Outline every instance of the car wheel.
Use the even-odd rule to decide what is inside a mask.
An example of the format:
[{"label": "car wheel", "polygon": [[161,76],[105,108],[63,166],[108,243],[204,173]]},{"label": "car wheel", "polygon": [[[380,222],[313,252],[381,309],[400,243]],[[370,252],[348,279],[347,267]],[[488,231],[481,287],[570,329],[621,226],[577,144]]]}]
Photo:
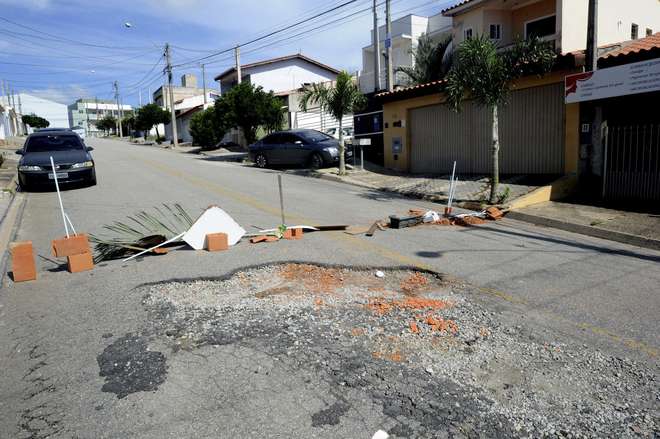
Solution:
[{"label": "car wheel", "polygon": [[266,156],[263,154],[258,154],[255,158],[255,165],[260,168],[265,168],[268,166],[268,162]]},{"label": "car wheel", "polygon": [[321,155],[317,153],[314,153],[310,158],[310,167],[313,169],[318,169],[324,166],[324,161]]}]

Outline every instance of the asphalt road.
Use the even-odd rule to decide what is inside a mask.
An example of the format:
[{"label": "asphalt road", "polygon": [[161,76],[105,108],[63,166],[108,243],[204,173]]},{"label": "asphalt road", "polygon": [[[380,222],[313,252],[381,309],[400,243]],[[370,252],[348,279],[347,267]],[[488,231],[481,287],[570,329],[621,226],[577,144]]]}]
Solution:
[{"label": "asphalt road", "polygon": [[[562,340],[657,365],[660,268],[658,252],[506,220],[474,228],[422,227],[377,233],[373,238],[330,232],[309,234],[301,241],[285,241],[267,245],[251,245],[244,242],[228,252],[210,253],[183,250],[126,263],[115,261],[103,263],[90,272],[71,275],[50,254],[50,240],[64,234],[54,192],[20,194],[16,201],[19,211],[14,240],[32,240],[38,255],[39,280],[17,285],[4,276],[0,304],[0,437],[291,437],[332,436],[305,423],[306,416],[290,417],[324,401],[324,390],[297,381],[299,377],[278,376],[267,382],[251,382],[245,370],[255,364],[273,362],[264,354],[227,349],[171,354],[167,383],[155,392],[139,392],[122,399],[103,391],[97,358],[113,339],[138,331],[148,317],[134,288],[146,283],[177,279],[220,277],[243,267],[278,261],[299,261],[372,267],[413,266],[434,270],[476,285],[483,295],[481,299],[514,325],[520,323],[554,333]],[[280,222],[276,172],[216,161],[200,156],[106,140],[91,140],[97,165],[98,186],[65,191],[62,200],[78,231],[100,233],[103,225],[159,203],[180,203],[194,216],[211,204],[219,205],[248,230],[274,227]],[[346,224],[369,226],[373,221],[420,206],[440,210],[440,206],[332,182],[288,174],[284,176],[286,219],[289,224]],[[209,378],[225,371],[225,382],[247,380],[241,407],[226,407],[221,388],[207,386]],[[342,422],[343,436],[362,429],[378,407],[365,406],[361,417]],[[369,422],[367,430],[378,426]]]}]

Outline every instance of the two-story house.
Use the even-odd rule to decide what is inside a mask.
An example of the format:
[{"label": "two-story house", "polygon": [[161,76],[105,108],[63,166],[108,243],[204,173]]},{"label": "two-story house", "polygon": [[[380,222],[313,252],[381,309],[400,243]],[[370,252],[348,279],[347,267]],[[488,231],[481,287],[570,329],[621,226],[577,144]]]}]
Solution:
[{"label": "two-story house", "polygon": [[[241,65],[241,81],[250,83],[256,86],[260,86],[267,92],[272,91],[282,102],[282,107],[285,114],[285,127],[292,128],[311,128],[323,131],[335,127],[336,123],[329,115],[325,114],[318,108],[311,108],[306,112],[302,112],[298,103],[301,89],[308,84],[317,83],[332,83],[339,74],[339,70],[299,53],[290,55]],[[237,68],[233,67],[228,69],[214,78],[220,85],[221,93],[225,93],[238,84]],[[233,130],[222,140],[244,144],[244,140],[237,130]],[[345,123],[352,125],[352,117],[347,117]]]},{"label": "two-story house", "polygon": [[[512,44],[515,40],[535,36],[553,42],[558,52],[565,54],[585,50],[587,38],[588,0],[464,0],[443,11],[444,16],[452,18],[452,32],[455,45],[475,35],[486,35],[503,47]],[[625,41],[642,38],[660,30],[660,3],[656,0],[636,0],[625,2],[618,0],[599,0],[598,19],[598,47],[604,47],[618,44]]]},{"label": "two-story house", "polygon": [[[424,34],[428,35],[434,42],[438,42],[449,36],[452,29],[452,20],[439,13],[429,17],[420,16],[411,14],[392,21],[392,33],[391,37],[392,51],[392,62],[394,70],[398,67],[408,67],[413,66],[414,62],[413,52],[417,45],[419,38]],[[372,29],[370,44],[362,49],[362,71],[360,77],[360,88],[365,94],[375,91],[375,37]],[[381,90],[386,87],[386,66],[385,49],[386,29],[384,25],[379,27],[380,55],[380,78]],[[407,85],[408,81],[405,75],[395,73],[394,86]]]}]

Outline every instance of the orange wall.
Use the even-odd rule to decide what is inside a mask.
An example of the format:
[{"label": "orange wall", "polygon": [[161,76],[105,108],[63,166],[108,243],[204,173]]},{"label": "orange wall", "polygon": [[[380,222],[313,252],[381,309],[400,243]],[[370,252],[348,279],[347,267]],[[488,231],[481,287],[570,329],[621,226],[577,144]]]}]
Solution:
[{"label": "orange wall", "polygon": [[556,0],[543,0],[543,1],[518,9],[512,10],[512,31],[514,39],[517,37],[524,38],[524,23],[533,19],[543,17],[554,14],[556,14]]}]

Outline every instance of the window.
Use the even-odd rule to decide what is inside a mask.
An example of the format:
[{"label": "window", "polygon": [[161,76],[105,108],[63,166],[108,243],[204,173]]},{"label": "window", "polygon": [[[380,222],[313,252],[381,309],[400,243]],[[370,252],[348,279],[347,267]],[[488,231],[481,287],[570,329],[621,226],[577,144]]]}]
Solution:
[{"label": "window", "polygon": [[638,39],[639,35],[639,27],[638,25],[633,23],[631,27],[631,39],[634,40]]},{"label": "window", "polygon": [[653,35],[653,32],[651,28],[647,28],[646,31],[646,36],[648,37]]},{"label": "window", "polygon": [[540,38],[552,36],[556,33],[556,15],[551,15],[553,16],[544,17],[536,20],[530,21],[525,24],[525,38],[537,37]]},{"label": "window", "polygon": [[473,36],[473,32],[472,28],[469,28],[464,30],[464,39],[467,40],[472,38]]},{"label": "window", "polygon": [[281,135],[277,133],[278,134],[272,134],[262,139],[262,143],[266,145],[274,145],[280,143]]},{"label": "window", "polygon": [[490,24],[490,30],[489,35],[490,33],[490,39],[495,40],[500,40],[501,38],[501,25],[499,24]]}]

